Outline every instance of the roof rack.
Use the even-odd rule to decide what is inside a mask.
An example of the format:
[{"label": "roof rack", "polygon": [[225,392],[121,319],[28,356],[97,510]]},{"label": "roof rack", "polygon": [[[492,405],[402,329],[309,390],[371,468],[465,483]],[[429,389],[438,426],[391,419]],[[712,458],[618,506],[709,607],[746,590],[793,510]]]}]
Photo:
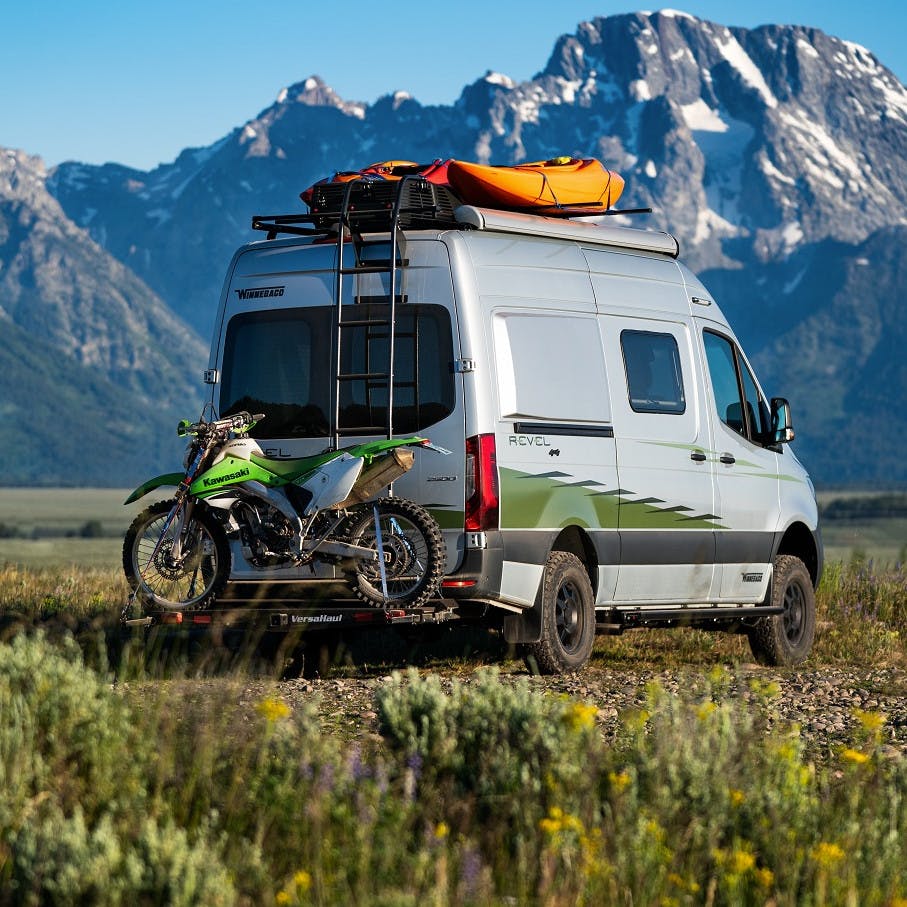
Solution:
[{"label": "roof rack", "polygon": [[405,228],[458,227],[453,213],[460,204],[459,199],[445,186],[432,183],[422,178],[409,176],[398,181],[359,179],[348,182],[318,184],[314,187],[309,214],[255,215],[252,219],[252,229],[266,232],[271,240],[282,234],[309,236],[335,235],[341,222],[352,222],[359,233],[388,231],[395,225]]},{"label": "roof rack", "polygon": [[[676,258],[679,254],[679,244],[673,234],[586,221],[580,218],[592,216],[589,206],[580,206],[575,216],[549,216],[558,207],[514,210],[463,205],[449,187],[431,182],[418,175],[408,175],[398,181],[363,177],[344,182],[317,183],[312,189],[309,214],[255,215],[252,219],[252,229],[266,232],[269,241],[281,234],[337,238],[341,224],[354,235],[410,229],[471,229],[570,239],[591,244],[656,252]],[[597,216],[644,213],[652,209],[605,209]]]}]

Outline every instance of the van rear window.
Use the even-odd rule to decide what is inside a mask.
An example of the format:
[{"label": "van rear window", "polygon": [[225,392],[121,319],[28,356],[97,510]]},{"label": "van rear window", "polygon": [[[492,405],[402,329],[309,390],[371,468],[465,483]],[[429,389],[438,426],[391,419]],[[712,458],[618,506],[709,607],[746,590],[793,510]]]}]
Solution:
[{"label": "van rear window", "polygon": [[[220,408],[222,416],[240,411],[263,412],[268,416],[249,433],[261,439],[321,437],[329,435],[336,368],[332,305],[240,313],[228,322],[223,358]],[[394,433],[419,432],[453,412],[455,401],[451,323],[447,310],[441,305],[413,303],[397,306],[397,325],[395,334]],[[374,322],[344,328],[340,367],[344,374],[360,376],[340,382],[340,431],[345,434],[382,434],[386,423],[388,390],[386,378],[375,377],[388,371],[388,326],[376,323],[388,317],[389,305],[370,303],[344,309],[345,319]]]}]

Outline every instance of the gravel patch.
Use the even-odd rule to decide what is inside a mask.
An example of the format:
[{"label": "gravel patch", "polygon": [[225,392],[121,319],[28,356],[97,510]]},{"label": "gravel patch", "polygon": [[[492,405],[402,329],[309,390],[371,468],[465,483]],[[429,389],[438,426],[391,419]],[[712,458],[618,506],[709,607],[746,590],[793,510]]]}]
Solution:
[{"label": "gravel patch", "polygon": [[[769,727],[797,724],[809,754],[821,759],[852,743],[860,728],[857,711],[882,712],[887,718],[881,730],[882,752],[893,757],[907,756],[907,672],[896,668],[821,667],[782,671],[751,664],[727,665],[721,678],[710,687],[721,691],[715,699],[736,701],[741,708],[759,709]],[[512,684],[524,679],[540,693],[563,694],[598,707],[600,727],[606,739],[614,737],[623,713],[646,705],[647,686],[655,681],[669,694],[695,698],[707,695],[709,669],[685,666],[665,671],[589,666],[581,674],[555,677],[531,676],[501,668],[500,683]],[[349,739],[375,739],[378,732],[375,693],[392,675],[245,682],[243,700],[251,706],[265,696],[278,696],[293,708],[313,702],[325,729]],[[460,668],[430,668],[429,672],[441,678],[442,684],[470,683],[476,672]],[[777,685],[777,693],[767,698],[752,688],[772,684]]]}]

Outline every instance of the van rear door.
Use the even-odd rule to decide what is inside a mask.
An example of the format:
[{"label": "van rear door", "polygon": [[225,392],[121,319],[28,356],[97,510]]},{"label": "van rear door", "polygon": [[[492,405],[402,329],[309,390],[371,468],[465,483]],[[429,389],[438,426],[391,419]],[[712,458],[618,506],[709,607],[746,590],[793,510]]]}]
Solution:
[{"label": "van rear door", "polygon": [[[222,326],[212,362],[221,379],[213,400],[221,415],[243,410],[266,413],[266,418],[251,431],[269,457],[290,459],[324,451],[330,444],[337,368],[334,290],[334,246],[279,242],[255,245],[238,257],[222,308]],[[462,552],[465,459],[462,377],[453,366],[459,355],[449,263],[445,247],[437,241],[409,241],[396,310],[394,389],[394,435],[418,434],[453,452],[449,457],[430,451],[418,452],[413,470],[395,483],[394,493],[426,506],[444,529],[448,552],[447,572],[457,569]],[[348,278],[344,291],[344,319],[357,322],[342,332],[341,371],[357,377],[339,382],[341,445],[347,446],[382,433],[369,428],[387,423],[387,382],[374,379],[375,372],[386,372],[388,357],[388,275],[371,273]]]}]

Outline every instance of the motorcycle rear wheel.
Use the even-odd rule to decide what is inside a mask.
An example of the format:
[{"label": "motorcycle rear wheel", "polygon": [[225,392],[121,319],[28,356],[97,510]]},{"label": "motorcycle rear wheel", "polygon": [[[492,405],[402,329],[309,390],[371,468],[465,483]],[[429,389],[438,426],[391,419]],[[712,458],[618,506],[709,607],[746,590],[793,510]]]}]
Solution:
[{"label": "motorcycle rear wheel", "polygon": [[210,513],[196,506],[183,535],[184,556],[176,562],[171,556],[173,545],[175,524],[168,527],[166,534],[158,547],[169,514],[175,502],[170,500],[155,503],[138,515],[127,531],[123,546],[123,566],[127,581],[147,610],[183,611],[208,609],[226,586],[232,569],[229,543],[222,527]]},{"label": "motorcycle rear wheel", "polygon": [[438,589],[446,561],[446,547],[438,524],[425,509],[411,501],[395,498],[382,498],[365,505],[350,518],[345,539],[353,544],[378,550],[374,508],[377,507],[385,560],[386,598],[383,592],[380,566],[374,561],[356,560],[355,573],[349,578],[350,586],[357,597],[372,605],[417,607],[432,597]]}]

